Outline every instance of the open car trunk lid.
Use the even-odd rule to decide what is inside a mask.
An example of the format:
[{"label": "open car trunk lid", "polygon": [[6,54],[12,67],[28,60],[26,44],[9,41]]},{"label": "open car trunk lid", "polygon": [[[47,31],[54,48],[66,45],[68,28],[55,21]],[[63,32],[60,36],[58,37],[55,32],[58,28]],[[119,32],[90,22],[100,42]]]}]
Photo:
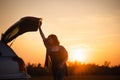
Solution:
[{"label": "open car trunk lid", "polygon": [[1,41],[5,43],[7,43],[11,41],[18,36],[26,32],[33,31],[37,31],[38,27],[40,26],[42,22],[41,23],[41,18],[31,17],[24,17],[22,18],[8,29],[3,35],[2,33]]}]

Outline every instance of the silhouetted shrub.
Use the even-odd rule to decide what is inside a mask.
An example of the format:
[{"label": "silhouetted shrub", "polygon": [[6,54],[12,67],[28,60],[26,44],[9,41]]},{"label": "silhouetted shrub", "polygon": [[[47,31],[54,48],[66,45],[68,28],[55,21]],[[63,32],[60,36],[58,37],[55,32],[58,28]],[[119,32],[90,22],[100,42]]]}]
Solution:
[{"label": "silhouetted shrub", "polygon": [[[80,62],[76,62],[72,63],[73,62],[68,62],[68,75],[120,75],[120,65],[118,65],[110,67],[109,65],[110,63],[108,65],[108,62],[105,62],[104,65],[100,66],[101,65],[91,64],[81,64]],[[47,72],[41,65],[42,64],[36,64],[38,65],[28,63],[27,68],[27,70],[30,75],[37,76],[39,75],[40,76],[50,75],[52,73]]]}]

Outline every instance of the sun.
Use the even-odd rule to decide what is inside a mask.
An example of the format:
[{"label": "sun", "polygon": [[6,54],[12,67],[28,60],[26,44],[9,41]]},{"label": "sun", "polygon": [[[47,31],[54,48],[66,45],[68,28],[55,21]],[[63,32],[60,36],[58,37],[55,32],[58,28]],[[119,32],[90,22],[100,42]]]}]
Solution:
[{"label": "sun", "polygon": [[86,62],[87,57],[85,49],[80,48],[72,50],[71,55],[70,61],[75,62],[75,61],[83,63]]}]

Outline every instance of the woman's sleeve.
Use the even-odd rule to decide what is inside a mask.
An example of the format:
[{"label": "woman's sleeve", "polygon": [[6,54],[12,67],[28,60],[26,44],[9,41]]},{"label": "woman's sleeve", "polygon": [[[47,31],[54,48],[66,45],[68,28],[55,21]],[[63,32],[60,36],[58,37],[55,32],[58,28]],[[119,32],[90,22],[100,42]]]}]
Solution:
[{"label": "woman's sleeve", "polygon": [[68,53],[66,49],[62,46],[61,45],[63,55],[64,61],[63,60],[64,64],[68,59]]},{"label": "woman's sleeve", "polygon": [[63,47],[64,49],[63,50],[66,58],[68,58],[68,54],[67,50]]}]

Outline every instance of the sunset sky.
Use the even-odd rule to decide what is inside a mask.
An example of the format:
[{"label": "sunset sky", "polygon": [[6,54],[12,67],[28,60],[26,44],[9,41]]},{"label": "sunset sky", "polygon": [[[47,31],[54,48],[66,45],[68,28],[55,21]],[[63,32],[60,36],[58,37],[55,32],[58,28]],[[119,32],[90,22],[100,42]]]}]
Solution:
[{"label": "sunset sky", "polygon": [[[104,64],[104,61],[110,61],[111,65],[115,65],[120,64],[120,59],[119,61],[120,55],[120,0],[0,0],[0,33],[4,33],[9,27],[21,18],[27,16],[33,16],[43,18],[43,22],[42,26],[43,32],[44,32],[46,37],[50,34],[53,33],[57,35],[61,43],[67,50],[69,54],[69,61],[76,61],[74,60],[81,61],[87,63],[91,63],[100,64],[100,65]],[[22,57],[25,61],[26,63],[30,62],[31,63],[39,63],[44,64],[45,54],[45,48],[40,35],[39,36],[39,31],[35,32],[32,32],[26,33],[18,37],[13,44],[12,47],[18,56]]]}]

